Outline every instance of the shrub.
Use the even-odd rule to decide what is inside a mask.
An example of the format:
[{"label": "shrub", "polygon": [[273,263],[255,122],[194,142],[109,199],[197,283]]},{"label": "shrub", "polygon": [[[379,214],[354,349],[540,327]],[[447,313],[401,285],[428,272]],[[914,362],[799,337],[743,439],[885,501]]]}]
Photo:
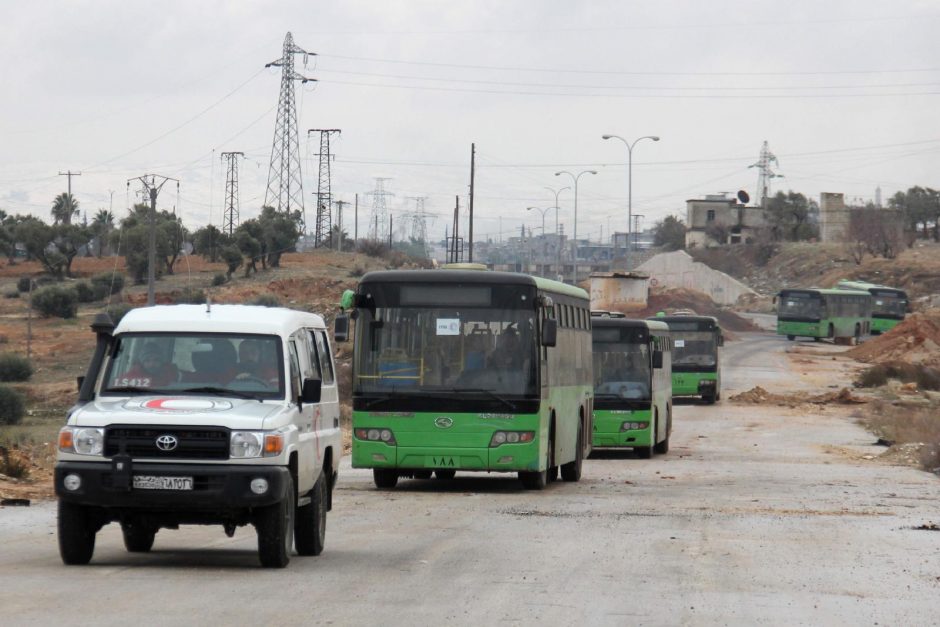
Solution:
[{"label": "shrub", "polygon": [[360,266],[356,266],[356,267],[349,271],[348,276],[357,278],[363,276],[365,273],[365,269]]},{"label": "shrub", "polygon": [[174,302],[177,304],[204,304],[206,301],[206,295],[203,290],[196,288],[184,288],[175,295]]},{"label": "shrub", "polygon": [[18,392],[7,386],[0,386],[0,425],[15,425],[20,423],[25,412],[25,404],[23,396]]},{"label": "shrub", "polygon": [[92,285],[96,292],[102,294],[99,298],[104,298],[105,296],[119,293],[123,289],[125,279],[123,274],[100,273],[91,278]]},{"label": "shrub", "polygon": [[7,382],[18,382],[28,380],[33,373],[33,369],[31,363],[25,357],[12,353],[0,354],[0,381]]},{"label": "shrub", "polygon": [[10,299],[15,299],[20,297],[20,292],[17,290],[10,290],[12,291],[5,292],[4,297]]},{"label": "shrub", "polygon": [[363,254],[374,257],[382,257],[387,253],[388,247],[384,242],[377,240],[360,240],[357,244],[357,251]]},{"label": "shrub", "polygon": [[904,362],[888,362],[870,367],[861,373],[856,383],[857,387],[878,387],[886,384],[889,379],[895,379],[905,383],[915,383],[920,390],[940,390],[940,370],[919,364],[912,364]]},{"label": "shrub", "polygon": [[89,283],[84,281],[79,281],[72,286],[80,303],[87,303],[95,301],[99,298]]},{"label": "shrub", "polygon": [[227,277],[222,273],[218,273],[213,276],[212,282],[212,286],[216,287],[225,284],[227,281]]},{"label": "shrub", "polygon": [[117,325],[127,312],[134,308],[132,305],[122,303],[111,306],[106,311],[111,318],[114,324]]},{"label": "shrub", "polygon": [[34,290],[36,286],[36,282],[29,277],[21,277],[17,282],[17,290],[20,292],[29,292],[31,285]]},{"label": "shrub", "polygon": [[58,285],[52,285],[40,289],[34,292],[32,298],[32,306],[44,317],[74,318],[77,312],[78,297],[74,289]]},{"label": "shrub", "polygon": [[248,303],[252,305],[268,307],[282,307],[280,300],[276,296],[269,294],[263,294],[256,297]]}]

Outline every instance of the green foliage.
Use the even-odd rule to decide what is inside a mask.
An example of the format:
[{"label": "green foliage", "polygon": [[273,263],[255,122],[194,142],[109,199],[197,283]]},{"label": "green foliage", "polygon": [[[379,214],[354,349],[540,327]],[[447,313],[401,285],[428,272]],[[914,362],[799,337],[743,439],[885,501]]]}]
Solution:
[{"label": "green foliage", "polygon": [[0,425],[15,425],[20,423],[25,412],[25,402],[23,396],[18,392],[6,386],[0,386]]},{"label": "green foliage", "polygon": [[940,191],[929,188],[915,186],[904,192],[898,192],[888,200],[889,207],[901,210],[911,231],[917,232],[919,229],[926,240],[930,235],[930,225],[933,224],[933,239],[940,241]]},{"label": "green foliage", "polygon": [[248,304],[252,305],[268,307],[281,307],[282,305],[280,301],[276,296],[269,294],[262,294],[251,300]]},{"label": "green foliage", "polygon": [[220,253],[222,260],[227,264],[227,278],[230,279],[233,273],[242,263],[242,255],[239,249],[234,244],[229,244],[222,248]]},{"label": "green foliage", "polygon": [[61,193],[55,198],[50,212],[56,225],[60,224],[67,225],[71,224],[71,219],[79,214],[78,203],[70,193]]},{"label": "green foliage", "polygon": [[377,240],[360,240],[357,244],[357,252],[373,257],[383,258],[388,253],[388,246],[384,242]]},{"label": "green foliage", "polygon": [[97,294],[101,294],[97,298],[103,298],[108,295],[116,294],[122,291],[124,286],[124,275],[115,273],[114,274],[105,272],[95,275],[91,279],[91,283]]},{"label": "green foliage", "polygon": [[915,383],[920,390],[940,390],[940,370],[919,364],[912,364],[904,362],[888,362],[870,367],[863,371],[856,382],[856,386],[866,388],[879,387],[885,385],[889,379],[895,379],[905,383]]},{"label": "green foliage", "polygon": [[21,277],[17,282],[17,288],[19,292],[29,292],[31,287],[35,290],[36,284],[30,277]]},{"label": "green foliage", "polygon": [[212,286],[216,287],[224,284],[229,280],[224,273],[218,273],[214,275],[212,282]]},{"label": "green foliage", "polygon": [[184,288],[184,289],[175,294],[174,301],[177,304],[204,304],[206,301],[206,296],[205,291],[197,288]]},{"label": "green foliage", "polygon": [[779,240],[800,241],[818,237],[818,229],[809,218],[813,215],[818,215],[818,205],[814,200],[808,199],[801,193],[789,191],[787,193],[779,192],[773,197],[768,199],[766,207],[774,239]]},{"label": "green foliage", "polygon": [[111,306],[106,311],[111,318],[114,324],[117,325],[120,321],[130,310],[135,308],[131,305],[123,303],[119,303]]},{"label": "green foliage", "polygon": [[241,225],[235,235],[235,243],[241,253],[245,258],[245,276],[247,277],[252,271],[257,272],[257,268],[256,263],[260,260],[265,268],[266,261],[263,255],[262,235],[260,224],[253,220],[249,220]]},{"label": "green foliage", "polygon": [[668,216],[656,224],[653,229],[654,239],[654,245],[663,247],[670,251],[681,250],[685,248],[685,240],[686,228],[683,222],[674,216]]},{"label": "green foliage", "polygon": [[231,243],[231,239],[228,235],[223,233],[213,225],[210,225],[199,229],[193,233],[192,239],[193,247],[193,253],[201,256],[209,262],[218,262],[221,258],[221,251],[224,246]]},{"label": "green foliage", "polygon": [[[136,284],[142,284],[146,281],[148,270],[148,258],[150,227],[150,209],[148,205],[137,204],[128,217],[122,220],[120,229],[111,234],[111,242],[115,247],[120,243],[119,254],[124,253],[126,267]],[[181,221],[175,214],[165,211],[157,211],[154,217],[155,225],[155,251],[156,261],[154,272],[156,278],[161,277],[164,273],[173,274],[173,267],[185,241],[186,233]]]},{"label": "green foliage", "polygon": [[32,305],[43,317],[73,318],[77,314],[78,298],[74,289],[59,285],[49,285],[33,292]]},{"label": "green foliage", "polygon": [[20,355],[12,353],[0,354],[0,381],[5,382],[16,382],[27,381],[33,373],[33,368],[30,362],[24,357]]},{"label": "green foliage", "polygon": [[90,303],[100,298],[96,294],[90,283],[84,281],[80,281],[73,284],[73,288],[76,294],[79,303]]},{"label": "green foliage", "polygon": [[86,227],[64,223],[50,226],[35,218],[28,217],[21,220],[14,228],[14,238],[25,246],[28,256],[39,261],[47,272],[57,278],[71,275],[71,264],[80,249],[87,244],[90,238],[90,230]]}]

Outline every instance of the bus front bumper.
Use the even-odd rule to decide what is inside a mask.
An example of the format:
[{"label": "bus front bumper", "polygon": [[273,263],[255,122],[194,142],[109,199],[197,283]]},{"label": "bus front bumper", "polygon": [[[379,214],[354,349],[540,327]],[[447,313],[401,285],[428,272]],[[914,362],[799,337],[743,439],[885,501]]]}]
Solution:
[{"label": "bus front bumper", "polygon": [[[591,443],[595,447],[647,447],[652,445],[652,434],[650,414],[649,410],[612,413],[605,410],[594,410],[594,429]],[[623,425],[628,422],[646,422],[646,428],[624,430]]]},{"label": "bus front bumper", "polygon": [[381,442],[369,442],[354,439],[352,447],[352,468],[391,468],[417,470],[503,471],[508,472],[539,470],[539,442],[520,444],[504,444],[495,447],[477,448],[392,446]]}]

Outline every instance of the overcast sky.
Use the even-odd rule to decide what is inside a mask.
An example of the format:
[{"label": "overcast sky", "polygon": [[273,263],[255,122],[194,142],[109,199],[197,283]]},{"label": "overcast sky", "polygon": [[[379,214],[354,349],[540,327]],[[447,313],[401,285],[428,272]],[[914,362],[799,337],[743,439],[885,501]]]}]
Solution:
[{"label": "overcast sky", "polygon": [[[753,167],[765,139],[779,161],[772,191],[793,189],[816,199],[823,190],[869,201],[879,185],[885,198],[914,185],[939,186],[940,144],[940,4],[934,1],[812,0],[768,1],[618,0],[336,1],[32,2],[0,4],[0,210],[49,217],[50,202],[67,187],[62,171],[80,171],[72,191],[89,216],[110,203],[119,219],[134,199],[126,180],[149,172],[179,178],[180,192],[168,187],[158,200],[162,209],[177,207],[189,229],[221,221],[224,174],[219,160],[221,151],[245,151],[240,178],[241,218],[255,217],[264,199],[280,79],[279,71],[263,66],[279,57],[286,32],[316,57],[297,57],[296,70],[320,82],[296,88],[308,223],[313,222],[317,143],[306,141],[308,128],[341,128],[342,136],[334,141],[333,191],[336,198],[352,201],[359,192],[361,236],[370,212],[374,176],[390,177],[388,206],[394,216],[414,208],[413,196],[426,196],[426,210],[439,215],[429,229],[436,236],[450,223],[455,194],[467,197],[471,141],[477,144],[476,233],[485,238],[518,234],[520,224],[540,228],[542,218],[526,206],[553,206],[556,195],[544,188],[570,185],[556,170],[598,170],[580,178],[578,235],[594,238],[626,229],[627,153],[624,144],[600,135],[661,136],[636,144],[633,161],[633,209],[649,225],[669,214],[685,215],[685,199],[744,189],[755,197],[758,175]],[[573,193],[564,190],[559,198],[561,224],[569,236],[573,227]]]}]

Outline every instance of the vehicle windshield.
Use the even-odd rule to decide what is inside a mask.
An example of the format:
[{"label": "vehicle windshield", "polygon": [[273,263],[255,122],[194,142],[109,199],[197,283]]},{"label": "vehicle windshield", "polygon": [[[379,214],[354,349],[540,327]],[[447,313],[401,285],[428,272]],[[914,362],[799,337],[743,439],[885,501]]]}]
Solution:
[{"label": "vehicle windshield", "polygon": [[873,308],[872,313],[873,317],[883,317],[903,319],[908,309],[908,301],[906,295],[902,293],[886,292],[875,292],[873,295]]},{"label": "vehicle windshield", "polygon": [[534,310],[487,307],[379,307],[374,310],[362,309],[356,323],[357,331],[354,394],[372,396],[403,394],[411,396],[469,393],[494,394],[507,398],[537,397],[537,349]]},{"label": "vehicle windshield", "polygon": [[674,349],[672,355],[672,366],[691,366],[714,367],[717,362],[717,336],[714,332],[685,332],[673,333],[674,343]]},{"label": "vehicle windshield", "polygon": [[134,333],[120,335],[105,366],[102,387],[102,394],[209,393],[254,398],[282,398],[284,394],[281,343],[278,337],[270,335]]},{"label": "vehicle windshield", "polygon": [[[614,342],[599,342],[595,340],[593,344],[594,394],[599,398],[616,398],[625,400],[642,401],[650,399],[651,365],[648,343]],[[594,329],[595,337],[600,330]]]},{"label": "vehicle windshield", "polygon": [[783,319],[800,319],[817,320],[821,319],[823,315],[821,299],[804,295],[788,295],[779,297],[778,304],[778,318]]}]

